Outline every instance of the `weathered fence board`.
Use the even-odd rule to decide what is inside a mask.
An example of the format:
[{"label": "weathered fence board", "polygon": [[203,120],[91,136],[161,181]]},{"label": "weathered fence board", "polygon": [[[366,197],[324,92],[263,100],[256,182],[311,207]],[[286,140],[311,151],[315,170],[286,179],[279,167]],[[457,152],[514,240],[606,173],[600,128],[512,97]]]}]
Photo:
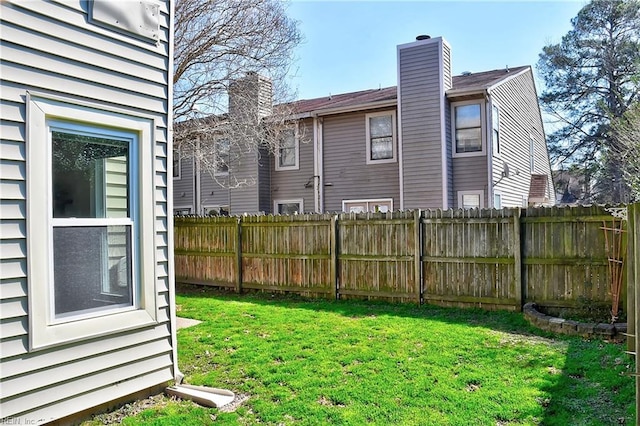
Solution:
[{"label": "weathered fence board", "polygon": [[339,279],[339,296],[352,296],[393,299],[401,301],[420,301],[419,278],[416,274],[415,262],[416,250],[415,238],[419,215],[411,211],[403,212],[343,214],[338,217],[338,261],[337,272]]},{"label": "weathered fence board", "polygon": [[238,271],[236,256],[238,252],[237,219],[224,217],[212,218],[176,217],[176,225],[174,229],[174,253],[176,276],[177,281],[203,284],[208,283],[229,286],[236,286]]},{"label": "weathered fence board", "polygon": [[242,234],[241,252],[242,260],[242,287],[275,291],[290,291],[309,296],[327,295],[332,293],[330,239],[331,241],[331,215],[294,215],[292,216],[253,216],[243,217],[241,222]]},{"label": "weathered fence board", "polygon": [[176,281],[232,287],[241,292],[243,288],[300,293],[304,295],[337,298],[370,298],[464,306],[474,305],[492,309],[519,310],[524,302],[533,301],[545,307],[569,308],[591,303],[608,304],[611,299],[603,223],[612,217],[601,207],[489,210],[445,210],[331,215],[247,216],[236,218],[176,218],[175,237]]},{"label": "weathered fence board", "polygon": [[601,230],[603,220],[610,220],[611,216],[601,207],[595,206],[568,208],[530,208],[522,211],[522,243],[523,285],[526,290],[525,301],[533,301],[544,306],[569,307],[579,307],[591,303],[606,303],[611,300],[604,232]]},{"label": "weathered fence board", "polygon": [[462,306],[473,305],[495,308],[517,310],[521,309],[521,293],[519,275],[516,260],[519,256],[520,244],[517,230],[518,210],[489,210],[485,211],[471,210],[426,211],[422,220],[423,232],[423,250],[424,300],[431,303]]}]

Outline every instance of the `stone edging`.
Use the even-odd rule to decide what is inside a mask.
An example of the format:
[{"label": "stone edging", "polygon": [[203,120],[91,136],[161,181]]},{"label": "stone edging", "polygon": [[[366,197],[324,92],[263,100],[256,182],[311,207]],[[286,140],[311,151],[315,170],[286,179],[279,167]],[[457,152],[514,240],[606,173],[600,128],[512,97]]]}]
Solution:
[{"label": "stone edging", "polygon": [[627,333],[627,323],[621,323],[610,324],[602,323],[583,323],[549,316],[538,311],[535,303],[529,302],[523,306],[523,313],[526,319],[533,325],[543,330],[561,334],[582,336],[588,338],[596,337],[603,338],[619,338],[624,337],[621,333]]}]

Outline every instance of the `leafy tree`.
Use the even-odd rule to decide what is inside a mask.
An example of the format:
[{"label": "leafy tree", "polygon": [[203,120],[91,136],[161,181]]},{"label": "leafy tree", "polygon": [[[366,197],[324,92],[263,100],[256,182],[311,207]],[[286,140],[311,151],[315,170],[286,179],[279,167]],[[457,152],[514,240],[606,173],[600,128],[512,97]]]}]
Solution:
[{"label": "leafy tree", "polygon": [[[197,157],[201,171],[207,172],[222,185],[231,187],[250,184],[249,179],[234,180],[233,167],[246,156],[258,155],[265,150],[274,152],[291,115],[287,102],[293,95],[285,83],[293,57],[294,48],[300,43],[301,37],[297,22],[286,16],[286,3],[279,0],[177,0],[175,14],[174,79],[174,143],[181,157]],[[219,179],[220,171],[230,171],[224,179]],[[271,106],[274,102],[284,105],[274,111]],[[270,131],[265,130],[266,115]]]},{"label": "leafy tree", "polygon": [[639,100],[640,80],[640,0],[594,0],[582,8],[572,22],[572,29],[564,36],[559,44],[552,44],[544,47],[538,63],[538,69],[547,87],[540,96],[543,109],[554,118],[554,132],[548,137],[553,162],[562,166],[577,164],[582,167],[586,182],[596,182],[586,186],[593,189],[587,192],[583,201],[622,202],[628,199],[628,177],[622,173],[622,166],[627,157],[611,154],[620,150],[616,138],[611,130],[611,121],[620,118],[634,102]]}]

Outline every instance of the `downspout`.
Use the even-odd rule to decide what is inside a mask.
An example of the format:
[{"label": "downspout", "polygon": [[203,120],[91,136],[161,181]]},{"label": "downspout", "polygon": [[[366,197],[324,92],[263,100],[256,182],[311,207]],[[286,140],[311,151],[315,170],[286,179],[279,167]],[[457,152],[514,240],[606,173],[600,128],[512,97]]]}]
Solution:
[{"label": "downspout", "polygon": [[486,92],[487,95],[485,103],[486,112],[485,115],[485,135],[487,139],[486,147],[487,153],[488,182],[487,185],[487,199],[486,208],[495,208],[494,203],[494,198],[493,193],[494,189],[493,178],[493,142],[492,138],[493,132],[492,126],[493,104],[490,88]]},{"label": "downspout", "polygon": [[313,150],[314,158],[313,162],[314,168],[313,177],[314,199],[314,212],[320,213],[319,206],[320,208],[319,191],[320,186],[319,184],[318,143],[318,120],[317,116],[313,116]]},{"label": "downspout", "polygon": [[323,136],[324,128],[323,124],[324,120],[321,116],[318,120],[317,136],[318,142],[317,160],[318,168],[316,175],[318,178],[318,205],[319,209],[318,212],[321,213],[325,212],[324,201],[324,140]]},{"label": "downspout", "polygon": [[200,161],[200,140],[198,137],[196,140],[196,152],[194,158],[194,196],[194,201],[193,199],[194,207],[194,214],[198,215],[202,215],[201,196]]},{"label": "downspout", "polygon": [[[175,286],[174,240],[173,205],[173,182],[167,177],[167,240],[168,262],[168,284],[171,338],[173,369],[174,381],[179,384],[185,376],[180,371],[178,365],[177,340],[177,328]],[[173,95],[173,69],[174,65],[173,60],[174,49],[173,45],[174,35],[175,11],[175,3],[171,0],[170,7],[168,66],[167,71],[168,75],[167,82],[168,89],[167,116],[168,125],[167,134],[167,164],[173,164],[173,113],[172,109]]]},{"label": "downspout", "polygon": [[402,119],[402,105],[401,90],[400,55],[400,46],[397,46],[397,121],[397,127],[398,161],[399,185],[399,209],[404,211],[404,179],[403,156],[403,142]]}]

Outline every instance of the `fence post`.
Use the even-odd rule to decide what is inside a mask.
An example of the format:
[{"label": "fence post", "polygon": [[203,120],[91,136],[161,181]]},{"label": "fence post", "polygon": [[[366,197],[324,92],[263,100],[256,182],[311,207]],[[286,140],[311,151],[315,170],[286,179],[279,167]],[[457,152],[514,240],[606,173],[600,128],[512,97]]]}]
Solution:
[{"label": "fence post", "polygon": [[414,269],[416,288],[417,303],[419,307],[423,302],[422,268],[422,254],[421,247],[422,249],[421,226],[421,209],[414,210],[414,240],[415,238],[414,247]]},{"label": "fence post", "polygon": [[636,413],[640,413],[640,367],[639,363],[640,343],[639,333],[640,329],[640,320],[639,316],[640,306],[640,265],[638,265],[638,260],[640,253],[640,203],[627,205],[628,245],[628,273],[627,280],[628,284],[627,303],[628,345],[629,351],[635,355],[636,367],[636,374],[635,378],[636,386]]},{"label": "fence post", "polygon": [[236,287],[235,289],[237,293],[242,293],[242,225],[242,217],[238,217],[236,225],[236,266],[237,270],[236,283]]},{"label": "fence post", "polygon": [[638,243],[636,238],[637,232],[636,230],[639,225],[634,219],[635,207],[639,205],[628,204],[627,209],[627,254],[626,258],[627,264],[627,282],[626,301],[627,323],[628,327],[627,334],[627,347],[629,352],[635,352],[636,326],[636,315],[638,307],[636,305],[636,294],[638,285],[636,281],[636,271],[638,267],[636,263],[637,254],[639,250],[636,245]]},{"label": "fence post", "polygon": [[329,248],[331,259],[330,273],[331,277],[331,289],[334,299],[336,300],[340,299],[340,291],[338,288],[338,215],[331,216],[331,221],[329,241],[330,248]]},{"label": "fence post", "polygon": [[514,237],[513,241],[514,259],[514,278],[516,289],[516,298],[519,304],[519,310],[522,311],[522,309],[526,295],[526,291],[524,288],[525,283],[524,283],[522,275],[521,243],[521,226],[520,222],[521,216],[521,211],[518,207],[513,214],[513,233]]}]

